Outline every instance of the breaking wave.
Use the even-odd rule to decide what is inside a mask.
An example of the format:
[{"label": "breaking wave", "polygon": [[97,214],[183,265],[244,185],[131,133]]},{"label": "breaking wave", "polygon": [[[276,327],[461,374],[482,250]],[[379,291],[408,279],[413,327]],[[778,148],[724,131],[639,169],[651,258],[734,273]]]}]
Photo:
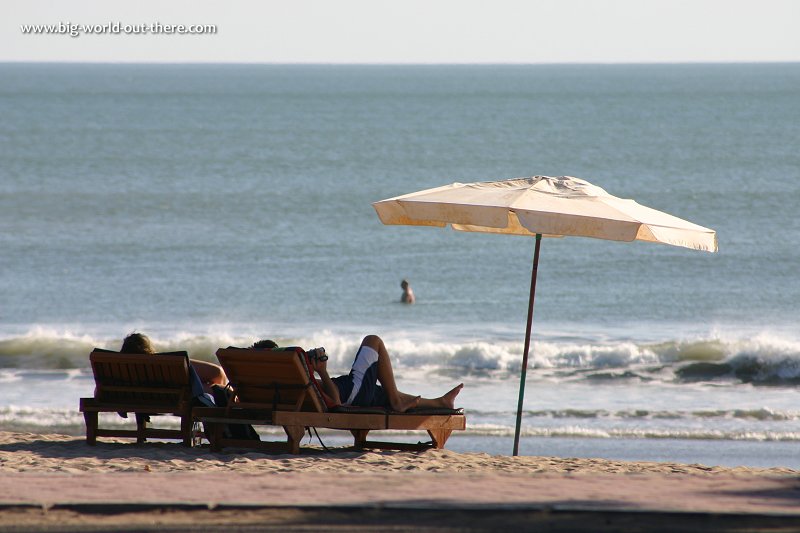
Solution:
[{"label": "breaking wave", "polygon": [[[644,343],[629,340],[545,338],[534,342],[530,358],[530,372],[540,376],[566,380],[584,380],[594,382],[611,382],[628,380],[682,383],[708,382],[787,386],[800,385],[800,341],[765,334],[744,339],[715,338]],[[519,374],[523,350],[519,339],[509,340],[506,336],[477,340],[447,340],[423,333],[389,332],[384,336],[397,368],[422,369],[451,376],[514,375]],[[0,337],[0,369],[84,369],[88,367],[88,355],[94,347],[117,350],[121,339],[41,327],[37,327],[23,333]],[[159,351],[187,350],[191,357],[213,361],[218,347],[246,346],[258,339],[258,335],[236,335],[222,331],[202,334],[180,333],[150,337]],[[282,345],[325,346],[331,357],[331,369],[347,370],[361,339],[360,335],[324,330],[310,334],[274,338]]]}]

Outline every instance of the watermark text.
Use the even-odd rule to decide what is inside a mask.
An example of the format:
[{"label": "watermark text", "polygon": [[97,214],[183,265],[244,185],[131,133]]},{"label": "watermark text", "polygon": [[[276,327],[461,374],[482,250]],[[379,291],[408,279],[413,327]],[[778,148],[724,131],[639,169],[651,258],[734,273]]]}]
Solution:
[{"label": "watermark text", "polygon": [[217,25],[211,24],[165,24],[160,22],[136,24],[124,24],[120,22],[111,22],[103,24],[77,24],[69,22],[60,22],[56,24],[39,24],[21,25],[22,34],[65,35],[76,38],[82,35],[210,35],[217,34],[218,30]]}]

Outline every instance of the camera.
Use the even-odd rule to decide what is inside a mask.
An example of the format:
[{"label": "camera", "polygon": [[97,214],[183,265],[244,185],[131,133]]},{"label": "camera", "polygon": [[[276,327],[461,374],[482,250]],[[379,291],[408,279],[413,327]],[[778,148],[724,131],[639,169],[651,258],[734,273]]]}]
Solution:
[{"label": "camera", "polygon": [[324,347],[320,347],[309,350],[305,352],[312,361],[317,361],[324,362],[328,360],[328,356],[326,354]]}]

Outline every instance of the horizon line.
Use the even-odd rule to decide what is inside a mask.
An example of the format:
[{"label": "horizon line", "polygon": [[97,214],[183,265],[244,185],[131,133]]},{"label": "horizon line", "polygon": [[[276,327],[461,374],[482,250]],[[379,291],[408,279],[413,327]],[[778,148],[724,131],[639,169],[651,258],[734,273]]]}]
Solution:
[{"label": "horizon line", "polygon": [[657,61],[592,61],[524,62],[412,62],[333,62],[311,61],[245,61],[161,60],[150,61],[146,60],[50,60],[4,59],[0,58],[0,64],[77,64],[118,65],[222,65],[305,66],[459,66],[596,66],[629,65],[753,65],[800,64],[800,60],[691,60]]}]

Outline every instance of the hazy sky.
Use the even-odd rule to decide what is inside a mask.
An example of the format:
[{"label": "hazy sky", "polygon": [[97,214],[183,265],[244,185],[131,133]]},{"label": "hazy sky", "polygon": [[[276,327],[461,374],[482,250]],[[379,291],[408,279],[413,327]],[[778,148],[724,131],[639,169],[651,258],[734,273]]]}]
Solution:
[{"label": "hazy sky", "polygon": [[[800,0],[401,0],[289,0],[281,1],[203,0],[0,0],[0,61],[208,62],[399,63],[500,63],[800,61]],[[120,23],[121,27],[159,23],[166,25],[217,25],[217,34],[193,35],[82,34],[78,36],[23,34],[21,25],[60,24],[84,25]]]}]

